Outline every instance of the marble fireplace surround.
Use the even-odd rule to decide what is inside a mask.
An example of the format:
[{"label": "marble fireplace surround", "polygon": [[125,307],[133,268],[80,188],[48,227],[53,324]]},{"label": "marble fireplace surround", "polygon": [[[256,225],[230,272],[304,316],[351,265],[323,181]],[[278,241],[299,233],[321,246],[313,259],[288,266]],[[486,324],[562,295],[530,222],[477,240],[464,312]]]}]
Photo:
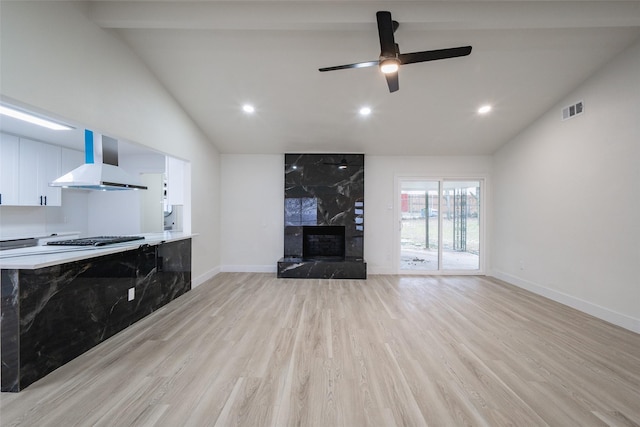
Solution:
[{"label": "marble fireplace surround", "polygon": [[[364,213],[364,154],[285,154],[285,163],[284,167],[285,183],[284,194],[285,198],[284,255],[278,262],[277,270],[279,278],[325,278],[366,279],[366,264],[363,257]],[[339,166],[346,161],[346,167]]]}]

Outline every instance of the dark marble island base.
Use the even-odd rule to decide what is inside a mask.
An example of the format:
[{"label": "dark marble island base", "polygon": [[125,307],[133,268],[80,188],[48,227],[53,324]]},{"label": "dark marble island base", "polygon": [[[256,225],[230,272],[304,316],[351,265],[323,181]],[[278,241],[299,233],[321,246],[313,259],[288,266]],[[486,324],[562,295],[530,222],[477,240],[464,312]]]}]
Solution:
[{"label": "dark marble island base", "polygon": [[2,338],[1,390],[11,392],[19,391],[191,289],[191,239],[186,239],[151,246],[144,245],[119,253],[35,269],[2,269],[1,299],[2,317],[0,323]]},{"label": "dark marble island base", "polygon": [[328,259],[309,259],[288,257],[284,257],[279,260],[277,264],[277,278],[306,278],[329,279],[367,279],[366,263],[362,258]]}]

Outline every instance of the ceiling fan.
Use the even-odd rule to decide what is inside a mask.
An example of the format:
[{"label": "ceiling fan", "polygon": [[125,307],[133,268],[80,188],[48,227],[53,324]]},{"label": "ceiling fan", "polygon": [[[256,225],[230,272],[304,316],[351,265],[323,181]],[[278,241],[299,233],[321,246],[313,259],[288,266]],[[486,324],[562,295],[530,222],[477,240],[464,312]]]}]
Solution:
[{"label": "ceiling fan", "polygon": [[394,41],[394,33],[399,26],[398,22],[392,20],[390,11],[378,11],[376,14],[381,50],[379,60],[342,65],[330,67],[320,68],[321,72],[345,69],[370,67],[378,65],[385,76],[390,92],[394,92],[399,90],[398,72],[399,66],[409,64],[465,56],[471,53],[472,47],[468,46],[426,51],[407,53],[400,53],[398,44]]}]

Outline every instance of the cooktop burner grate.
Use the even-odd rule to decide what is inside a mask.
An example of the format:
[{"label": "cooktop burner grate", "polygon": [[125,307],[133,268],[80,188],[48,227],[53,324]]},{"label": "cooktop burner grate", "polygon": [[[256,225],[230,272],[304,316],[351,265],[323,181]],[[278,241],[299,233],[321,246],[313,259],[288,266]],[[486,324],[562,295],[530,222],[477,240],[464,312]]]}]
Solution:
[{"label": "cooktop burner grate", "polygon": [[73,239],[47,242],[47,245],[66,246],[101,246],[132,241],[139,240],[143,240],[144,236],[95,236],[97,237],[92,237]]}]

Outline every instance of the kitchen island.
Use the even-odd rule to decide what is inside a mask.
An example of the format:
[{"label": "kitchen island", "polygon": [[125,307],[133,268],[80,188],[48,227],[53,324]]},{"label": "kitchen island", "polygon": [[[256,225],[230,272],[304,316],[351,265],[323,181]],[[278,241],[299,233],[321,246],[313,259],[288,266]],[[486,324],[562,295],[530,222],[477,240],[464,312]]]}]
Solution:
[{"label": "kitchen island", "polygon": [[142,234],[145,239],[99,247],[40,246],[8,250],[0,253],[1,283],[1,305],[2,317],[0,321],[2,372],[1,391],[17,392],[191,289],[191,235],[177,232]]}]

